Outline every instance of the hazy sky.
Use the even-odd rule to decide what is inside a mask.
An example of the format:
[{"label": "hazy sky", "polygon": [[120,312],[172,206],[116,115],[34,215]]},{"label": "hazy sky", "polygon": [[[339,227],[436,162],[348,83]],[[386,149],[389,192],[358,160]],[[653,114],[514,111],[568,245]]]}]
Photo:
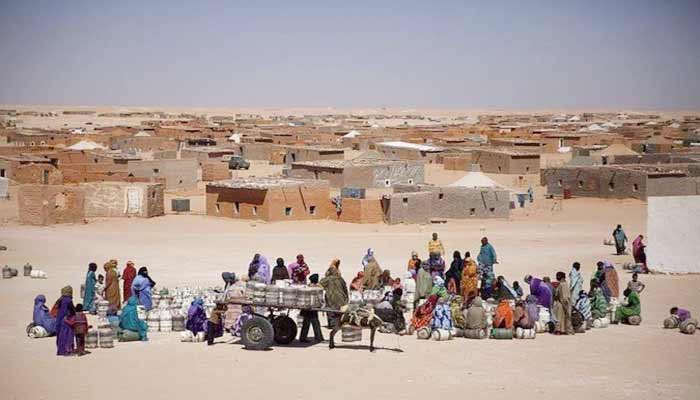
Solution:
[{"label": "hazy sky", "polygon": [[530,108],[615,108],[700,109],[700,0],[560,1],[289,1],[15,1],[0,0],[0,103],[146,106],[329,107]]}]

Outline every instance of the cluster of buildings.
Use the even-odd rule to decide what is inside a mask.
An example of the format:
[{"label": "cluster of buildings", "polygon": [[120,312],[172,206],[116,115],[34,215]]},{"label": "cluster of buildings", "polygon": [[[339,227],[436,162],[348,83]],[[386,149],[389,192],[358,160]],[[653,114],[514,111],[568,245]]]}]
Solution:
[{"label": "cluster of buildings", "polygon": [[[85,109],[45,112],[0,110],[0,198],[8,196],[10,188],[16,186],[21,222],[31,224],[78,222],[91,217],[153,217],[171,210],[164,202],[166,192],[176,196],[205,195],[207,216],[274,221],[326,219],[357,223],[425,223],[438,219],[507,218],[514,207],[525,207],[532,198],[525,188],[511,188],[500,185],[483,174],[538,177],[550,197],[646,198],[652,196],[700,195],[700,118],[693,115],[674,120],[651,114],[587,113],[576,115],[532,114],[441,117],[401,114],[278,116],[245,115],[215,116],[142,112],[99,113]],[[252,162],[280,166],[282,174],[233,180],[228,160],[236,156]],[[82,125],[51,129],[25,128],[20,119],[27,117],[48,119],[81,116]],[[425,175],[428,167],[463,172],[467,175],[450,186],[430,185]],[[111,118],[134,119],[131,124],[104,127],[100,121]]]}]

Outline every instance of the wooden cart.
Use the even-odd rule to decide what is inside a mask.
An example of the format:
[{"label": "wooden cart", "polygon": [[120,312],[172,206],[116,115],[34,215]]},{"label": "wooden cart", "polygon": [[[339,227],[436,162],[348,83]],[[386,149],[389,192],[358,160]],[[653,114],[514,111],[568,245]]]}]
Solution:
[{"label": "wooden cart", "polygon": [[289,311],[295,309],[303,311],[313,311],[322,312],[339,313],[339,310],[324,308],[292,306],[285,304],[277,304],[262,302],[257,302],[246,299],[229,299],[225,303],[258,308],[268,308],[268,315],[266,316],[254,312],[253,317],[245,322],[241,328],[241,340],[245,348],[249,350],[265,350],[272,347],[273,343],[285,345],[290,343],[295,339],[297,332],[297,324],[289,315]]}]

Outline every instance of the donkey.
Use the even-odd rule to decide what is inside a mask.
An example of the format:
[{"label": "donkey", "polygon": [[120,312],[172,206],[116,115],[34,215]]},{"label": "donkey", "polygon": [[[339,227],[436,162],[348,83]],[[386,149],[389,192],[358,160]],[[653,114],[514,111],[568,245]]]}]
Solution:
[{"label": "donkey", "polygon": [[[337,332],[344,326],[358,326],[370,329],[370,352],[375,352],[374,341],[376,332],[380,327],[384,326],[384,321],[370,309],[362,308],[352,311],[341,308],[335,320],[335,324],[330,334],[329,349],[334,349],[335,345],[334,338]],[[393,324],[393,328],[396,334],[398,334],[405,329],[405,320],[403,314],[399,312],[395,314],[394,321],[386,321]]]}]

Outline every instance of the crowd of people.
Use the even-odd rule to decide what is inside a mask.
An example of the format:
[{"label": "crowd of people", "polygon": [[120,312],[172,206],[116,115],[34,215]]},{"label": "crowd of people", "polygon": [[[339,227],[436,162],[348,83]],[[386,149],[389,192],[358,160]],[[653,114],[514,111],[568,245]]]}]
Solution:
[{"label": "crowd of people", "polygon": [[[524,283],[529,289],[527,297],[518,281],[509,282],[503,275],[496,275],[494,266],[499,263],[495,247],[484,236],[475,261],[469,252],[454,251],[448,269],[444,258],[445,248],[436,232],[427,243],[428,259],[422,260],[416,250],[411,253],[403,279],[392,276],[388,269],[382,270],[371,247],[361,258],[362,268],[348,285],[340,272],[340,259],[332,260],[323,277],[313,274],[303,255],[297,255],[295,261],[287,265],[282,258],[277,258],[274,268],[270,268],[267,258],[259,253],[254,255],[244,279],[271,284],[285,279],[292,283],[323,287],[325,295],[325,307],[338,310],[348,304],[355,291],[360,297],[364,291],[383,291],[383,298],[375,306],[375,312],[383,321],[391,323],[401,318],[406,310],[413,310],[409,330],[429,329],[487,329],[485,300],[497,304],[492,327],[508,329],[532,329],[539,318],[539,308],[547,309],[551,316],[550,331],[556,335],[573,334],[582,326],[607,315],[610,303],[620,298],[619,277],[612,262],[599,261],[586,290],[580,262],[574,262],[569,273],[557,272],[554,281],[546,276],[540,278],[525,274]],[[59,298],[49,311],[43,294],[35,298],[33,324],[43,326],[50,336],[56,334],[57,355],[85,354],[84,339],[88,327],[85,312],[95,313],[99,303],[107,304],[108,314],[115,315],[121,310],[120,327],[139,333],[141,340],[147,340],[147,325],[138,318],[137,306],[141,305],[147,311],[152,308],[152,290],[156,285],[145,266],[137,270],[131,260],[119,274],[117,260],[110,260],[103,265],[105,274],[96,275],[97,265],[90,262],[82,292],[83,304],[73,305],[73,287],[64,287]],[[238,307],[234,312],[224,304],[220,304],[207,315],[202,298],[197,298],[190,304],[185,327],[194,334],[205,333],[207,343],[211,344],[226,331],[238,336],[242,325],[253,313],[251,306]],[[645,288],[635,271],[623,294],[625,301],[617,307],[612,322],[627,322],[632,317],[641,315],[641,294]],[[302,310],[303,321],[299,341],[307,342],[309,328],[313,329],[315,341],[324,341],[317,310]],[[234,273],[224,272],[225,291],[236,288],[243,293],[241,282]],[[618,252],[624,252],[627,239],[619,224],[613,233]],[[646,262],[641,234],[634,243],[635,262]],[[332,327],[338,314],[328,313],[328,327]],[[686,310],[675,307],[671,311],[685,316]]]}]

